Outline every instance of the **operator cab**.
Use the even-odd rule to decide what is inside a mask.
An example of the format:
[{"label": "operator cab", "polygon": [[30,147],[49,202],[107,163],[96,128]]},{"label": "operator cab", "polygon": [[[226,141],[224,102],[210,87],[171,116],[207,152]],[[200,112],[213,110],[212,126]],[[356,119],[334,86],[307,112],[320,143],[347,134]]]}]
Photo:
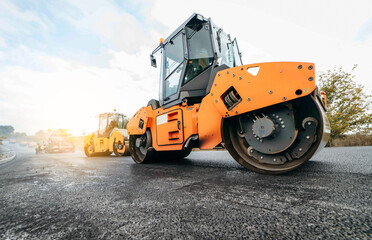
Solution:
[{"label": "operator cab", "polygon": [[124,116],[123,114],[114,112],[115,113],[103,113],[99,115],[99,122],[98,137],[109,137],[110,134],[114,128],[123,129],[124,129],[124,120],[125,122]]},{"label": "operator cab", "polygon": [[[203,97],[209,93],[214,77],[218,71],[229,68],[242,65],[241,57],[236,38],[232,42],[229,34],[227,34],[208,19],[199,14],[195,13],[174,32],[157,47],[151,54],[151,65],[156,67],[156,61],[154,55],[158,50],[161,50],[160,79],[159,93],[160,107],[167,108],[183,102],[191,103],[200,103]],[[154,109],[159,107],[157,101],[151,99],[150,103]]]}]

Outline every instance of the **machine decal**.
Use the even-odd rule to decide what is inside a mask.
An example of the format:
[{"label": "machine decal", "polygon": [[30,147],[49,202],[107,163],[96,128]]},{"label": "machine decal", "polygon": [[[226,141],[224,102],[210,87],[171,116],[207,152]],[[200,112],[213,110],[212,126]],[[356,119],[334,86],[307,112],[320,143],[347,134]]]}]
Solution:
[{"label": "machine decal", "polygon": [[162,114],[164,115],[157,116],[156,121],[157,125],[160,125],[168,122],[168,114]]}]

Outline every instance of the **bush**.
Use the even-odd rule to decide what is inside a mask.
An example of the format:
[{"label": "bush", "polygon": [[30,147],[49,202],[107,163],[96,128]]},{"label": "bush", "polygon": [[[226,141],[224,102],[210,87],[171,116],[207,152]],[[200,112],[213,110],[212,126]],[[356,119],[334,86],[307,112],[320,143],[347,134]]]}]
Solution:
[{"label": "bush", "polygon": [[349,135],[343,137],[333,139],[332,146],[337,147],[356,146],[372,146],[372,135],[367,135],[359,133],[351,135]]}]

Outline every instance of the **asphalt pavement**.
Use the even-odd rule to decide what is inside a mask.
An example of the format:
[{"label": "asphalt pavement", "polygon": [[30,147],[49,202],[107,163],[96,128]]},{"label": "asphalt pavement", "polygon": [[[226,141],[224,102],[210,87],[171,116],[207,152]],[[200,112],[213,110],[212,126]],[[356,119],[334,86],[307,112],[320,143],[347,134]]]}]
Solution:
[{"label": "asphalt pavement", "polygon": [[58,154],[44,154],[36,155],[32,149],[13,145],[6,146],[18,152],[15,159],[0,166],[0,239],[175,239],[372,239],[372,147],[326,148],[301,168],[284,175],[274,176],[262,175],[246,170],[234,161],[226,151],[194,151],[185,160],[169,161],[145,165],[135,164],[130,157],[102,157],[86,158],[82,152]]}]

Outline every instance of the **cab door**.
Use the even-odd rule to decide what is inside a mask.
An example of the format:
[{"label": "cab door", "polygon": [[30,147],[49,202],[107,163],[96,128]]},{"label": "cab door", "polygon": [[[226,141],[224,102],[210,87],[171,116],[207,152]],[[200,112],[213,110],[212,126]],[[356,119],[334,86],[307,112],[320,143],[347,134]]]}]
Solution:
[{"label": "cab door", "polygon": [[95,152],[105,152],[109,150],[108,145],[109,145],[109,141],[108,138],[94,138],[94,146]]},{"label": "cab door", "polygon": [[183,144],[184,140],[183,121],[182,110],[180,109],[176,109],[160,115],[156,116],[156,121],[157,145],[161,146],[164,145],[172,145]]},{"label": "cab door", "polygon": [[184,68],[186,61],[187,57],[187,53],[185,41],[185,35],[183,30],[182,30],[166,44],[165,43],[162,59],[163,57],[162,64],[161,85],[159,94],[160,94],[159,98],[162,106],[170,103],[176,100],[178,100],[179,96],[180,83],[184,75]]}]

